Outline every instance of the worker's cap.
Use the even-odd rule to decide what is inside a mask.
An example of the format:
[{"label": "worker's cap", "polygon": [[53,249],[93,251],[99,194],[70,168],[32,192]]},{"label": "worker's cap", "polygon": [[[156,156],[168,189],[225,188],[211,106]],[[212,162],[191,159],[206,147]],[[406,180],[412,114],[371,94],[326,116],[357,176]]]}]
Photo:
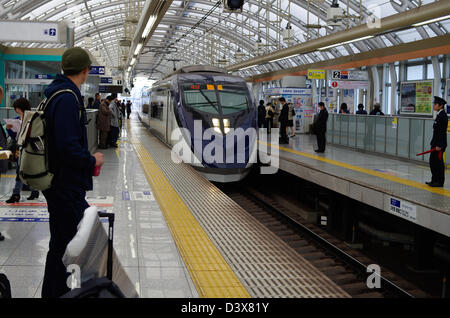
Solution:
[{"label": "worker's cap", "polygon": [[436,104],[442,105],[446,105],[448,103],[445,100],[440,97],[436,96],[434,96],[434,100],[433,103]]},{"label": "worker's cap", "polygon": [[69,49],[65,51],[62,57],[62,68],[64,72],[79,73],[87,67],[91,66],[92,62],[87,52],[83,49],[79,47],[75,47]]}]

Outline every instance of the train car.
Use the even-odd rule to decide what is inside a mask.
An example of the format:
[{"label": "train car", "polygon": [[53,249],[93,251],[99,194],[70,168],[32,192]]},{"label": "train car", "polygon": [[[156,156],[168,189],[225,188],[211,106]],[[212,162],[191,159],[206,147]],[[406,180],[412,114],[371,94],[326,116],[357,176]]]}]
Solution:
[{"label": "train car", "polygon": [[[151,98],[147,121],[152,132],[170,147],[182,144],[183,149],[189,149],[190,154],[183,153],[183,158],[194,158],[189,163],[205,176],[208,180],[221,183],[239,181],[246,176],[256,156],[257,147],[256,124],[256,105],[252,94],[243,78],[229,75],[224,69],[210,66],[189,66],[182,68],[154,84],[151,90]],[[205,158],[206,151],[210,149],[213,141],[215,149],[211,152],[216,160]],[[212,130],[216,136],[209,138],[204,138],[205,134],[210,136]]]}]

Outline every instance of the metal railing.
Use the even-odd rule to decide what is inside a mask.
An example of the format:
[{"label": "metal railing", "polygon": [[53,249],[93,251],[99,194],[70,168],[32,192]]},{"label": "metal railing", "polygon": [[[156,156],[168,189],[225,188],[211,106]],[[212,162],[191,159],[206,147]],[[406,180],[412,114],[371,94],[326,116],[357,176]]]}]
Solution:
[{"label": "metal railing", "polygon": [[[327,124],[327,142],[329,143],[381,154],[393,156],[421,162],[428,161],[430,155],[420,156],[415,155],[429,149],[432,136],[434,119],[430,118],[420,118],[397,116],[378,116],[362,115],[340,114],[330,113]],[[447,134],[447,140],[449,140],[449,134]]]},{"label": "metal railing", "polygon": [[[88,109],[86,111],[88,125],[87,123],[87,134],[89,150],[92,152],[97,148],[98,144],[98,131],[96,121],[98,110]],[[15,108],[10,108],[0,107],[0,122],[5,118],[14,118],[18,116],[14,109]]]}]

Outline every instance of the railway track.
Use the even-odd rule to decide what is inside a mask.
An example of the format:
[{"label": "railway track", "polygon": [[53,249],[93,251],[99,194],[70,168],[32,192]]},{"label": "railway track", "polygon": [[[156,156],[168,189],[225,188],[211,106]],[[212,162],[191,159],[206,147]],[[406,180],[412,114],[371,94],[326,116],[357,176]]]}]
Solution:
[{"label": "railway track", "polygon": [[290,211],[268,196],[253,189],[247,189],[243,187],[235,187],[231,188],[225,187],[223,191],[255,218],[278,236],[298,253],[331,279],[351,296],[357,298],[396,298],[429,297],[424,292],[395,274],[382,267],[381,272],[381,289],[368,289],[366,279],[371,274],[367,272],[367,265],[377,263],[328,233],[316,225],[305,220],[297,214]]}]

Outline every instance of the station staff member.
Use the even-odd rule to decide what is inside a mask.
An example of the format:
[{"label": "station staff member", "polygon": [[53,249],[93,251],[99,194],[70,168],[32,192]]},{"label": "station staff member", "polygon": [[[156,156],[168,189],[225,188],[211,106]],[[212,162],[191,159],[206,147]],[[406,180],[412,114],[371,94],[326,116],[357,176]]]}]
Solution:
[{"label": "station staff member", "polygon": [[445,168],[443,159],[444,155],[447,145],[447,135],[448,119],[447,114],[444,109],[446,102],[445,100],[439,97],[435,96],[434,101],[433,110],[438,112],[435,120],[433,126],[433,136],[431,142],[431,147],[436,149],[436,151],[431,152],[429,160],[432,177],[431,182],[426,182],[429,186],[434,187],[443,187],[445,179]]}]

